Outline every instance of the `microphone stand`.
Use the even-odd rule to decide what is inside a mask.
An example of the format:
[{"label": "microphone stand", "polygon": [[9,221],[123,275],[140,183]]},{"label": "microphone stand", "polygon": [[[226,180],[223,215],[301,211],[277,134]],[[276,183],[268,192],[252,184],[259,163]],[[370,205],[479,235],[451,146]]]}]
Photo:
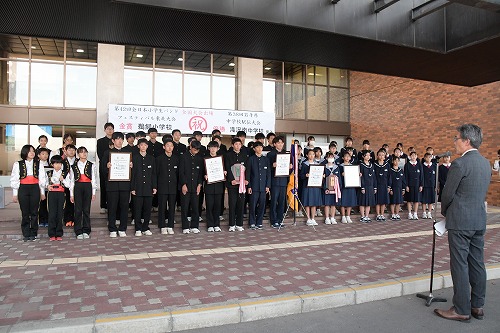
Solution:
[{"label": "microphone stand", "polygon": [[438,182],[439,166],[436,161],[436,172],[435,195],[435,209],[436,209],[433,220],[432,234],[433,234],[432,246],[431,267],[430,281],[429,294],[427,295],[419,292],[416,296],[426,300],[425,304],[428,308],[433,302],[447,302],[446,298],[434,297],[433,294],[433,279],[434,271],[435,253],[436,235],[435,231],[434,226],[437,222],[436,218],[437,214],[437,210],[438,194],[437,192],[438,188]]}]

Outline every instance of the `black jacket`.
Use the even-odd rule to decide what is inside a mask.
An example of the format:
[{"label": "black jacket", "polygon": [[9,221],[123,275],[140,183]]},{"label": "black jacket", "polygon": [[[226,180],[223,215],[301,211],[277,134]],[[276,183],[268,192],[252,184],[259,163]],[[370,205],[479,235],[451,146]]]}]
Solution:
[{"label": "black jacket", "polygon": [[188,189],[188,192],[196,192],[197,186],[203,184],[204,174],[204,163],[203,158],[198,154],[193,156],[189,151],[181,156],[180,160],[179,181],[179,186],[181,189],[183,185],[186,185]]},{"label": "black jacket", "polygon": [[229,188],[236,188],[240,185],[232,185],[231,181],[235,179],[231,169],[232,166],[237,163],[245,164],[248,158],[248,156],[245,152],[241,151],[237,154],[233,151],[235,150],[230,150],[224,157],[224,167],[227,172],[226,181],[226,186]]},{"label": "black jacket", "polygon": [[142,156],[140,153],[133,155],[133,164],[131,182],[131,191],[136,191],[135,196],[153,196],[153,192],[152,190],[157,188],[157,180],[155,166],[155,159],[152,155],[148,155]]},{"label": "black jacket", "polygon": [[156,168],[157,181],[158,187],[158,194],[176,194],[178,190],[179,168],[180,161],[180,157],[174,154],[170,158],[166,154],[162,154],[156,158],[155,164]]}]

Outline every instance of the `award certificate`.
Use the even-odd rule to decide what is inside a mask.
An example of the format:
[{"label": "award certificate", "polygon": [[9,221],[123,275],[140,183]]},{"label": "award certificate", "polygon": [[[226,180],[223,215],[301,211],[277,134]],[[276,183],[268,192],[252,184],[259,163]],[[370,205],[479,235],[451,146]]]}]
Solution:
[{"label": "award certificate", "polygon": [[131,177],[131,170],[130,165],[132,158],[132,153],[128,152],[110,152],[109,162],[111,163],[111,167],[109,168],[109,172],[108,181],[130,181]]},{"label": "award certificate", "polygon": [[404,167],[406,163],[406,159],[402,158],[400,158],[398,166],[400,166],[398,167],[404,170]]},{"label": "award certificate", "polygon": [[324,165],[310,165],[308,181],[307,186],[310,187],[322,187],[323,183],[324,167]]},{"label": "award certificate", "polygon": [[208,184],[225,181],[225,177],[223,163],[223,157],[221,156],[216,156],[218,157],[213,157],[205,158],[205,163],[207,179],[207,184]]},{"label": "award certificate", "polygon": [[359,165],[345,165],[344,168],[344,177],[345,187],[361,187],[361,184],[360,169]]},{"label": "award certificate", "polygon": [[276,156],[276,160],[275,177],[288,177],[290,173],[290,154],[277,154]]}]

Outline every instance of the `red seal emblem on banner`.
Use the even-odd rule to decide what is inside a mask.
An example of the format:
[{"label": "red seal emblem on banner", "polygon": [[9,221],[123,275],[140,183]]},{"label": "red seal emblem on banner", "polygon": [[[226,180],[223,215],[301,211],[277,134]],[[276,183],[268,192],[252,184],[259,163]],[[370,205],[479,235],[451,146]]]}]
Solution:
[{"label": "red seal emblem on banner", "polygon": [[207,122],[205,118],[200,116],[193,116],[189,121],[189,128],[193,131],[199,131],[204,132],[207,128]]}]

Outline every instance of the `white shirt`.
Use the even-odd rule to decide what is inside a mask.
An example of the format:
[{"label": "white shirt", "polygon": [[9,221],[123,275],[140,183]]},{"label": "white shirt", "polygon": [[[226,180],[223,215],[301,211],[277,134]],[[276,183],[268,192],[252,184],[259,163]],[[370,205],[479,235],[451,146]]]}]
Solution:
[{"label": "white shirt", "polygon": [[[51,177],[47,179],[47,180],[46,184],[47,190],[49,185],[61,184],[60,178],[62,174],[63,170],[62,167],[59,171],[53,170],[52,175]],[[72,181],[70,173],[68,173],[66,177],[64,179],[62,183],[66,188],[71,188]]]},{"label": "white shirt", "polygon": [[[20,185],[20,175],[19,162],[16,161],[13,165],[10,181],[13,192],[13,196],[18,196],[18,192]],[[42,163],[40,163],[38,172],[38,176],[40,192],[43,195],[45,195],[45,188],[47,180],[46,173],[44,167]],[[33,166],[34,160],[29,161],[25,160],[27,176],[33,176]]]},{"label": "white shirt", "polygon": [[461,156],[463,156],[470,151],[476,150],[478,149],[472,148],[464,152]]},{"label": "white shirt", "polygon": [[[98,186],[97,183],[96,164],[92,163],[91,173],[92,177],[91,181],[92,189],[92,195],[95,195]],[[75,177],[74,172],[72,167],[70,170],[71,178],[70,196],[74,196],[74,191]],[[80,174],[84,174],[84,171],[86,163],[79,160],[78,159],[77,166],[80,172]]]}]

